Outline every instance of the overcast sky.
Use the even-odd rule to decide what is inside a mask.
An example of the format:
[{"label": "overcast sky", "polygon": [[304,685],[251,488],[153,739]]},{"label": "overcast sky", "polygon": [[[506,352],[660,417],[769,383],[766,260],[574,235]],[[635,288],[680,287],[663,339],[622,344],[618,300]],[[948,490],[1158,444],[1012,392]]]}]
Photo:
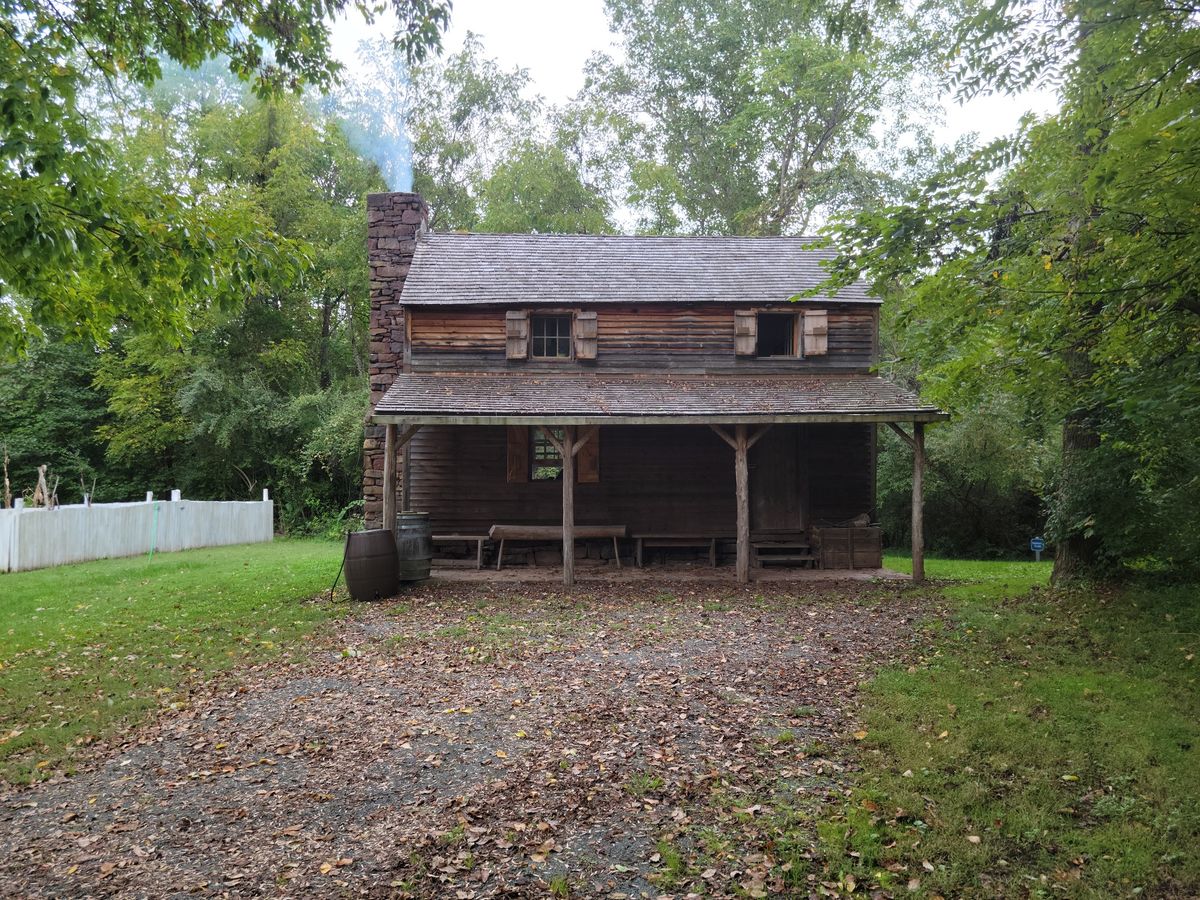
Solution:
[{"label": "overcast sky", "polygon": [[[454,0],[450,31],[443,37],[446,52],[458,51],[468,30],[480,36],[487,56],[498,59],[505,68],[519,66],[529,70],[535,91],[553,103],[561,103],[574,96],[583,85],[583,67],[590,54],[599,51],[612,51],[614,35],[608,29],[603,0]],[[1053,107],[1053,98],[1045,94],[1035,94],[1018,98],[1000,97],[982,98],[963,108],[949,98],[944,102],[947,112],[945,127],[938,136],[945,141],[974,130],[984,141],[1011,131],[1024,111],[1049,112]],[[334,31],[335,53],[352,66],[357,42],[370,34],[356,16],[339,22]]]}]

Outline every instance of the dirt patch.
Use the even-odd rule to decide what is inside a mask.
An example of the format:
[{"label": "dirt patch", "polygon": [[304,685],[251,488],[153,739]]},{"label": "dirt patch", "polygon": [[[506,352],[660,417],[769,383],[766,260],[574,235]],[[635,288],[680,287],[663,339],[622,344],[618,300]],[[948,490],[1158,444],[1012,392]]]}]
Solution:
[{"label": "dirt patch", "polygon": [[755,825],[756,818],[818,805],[839,795],[853,726],[855,685],[875,668],[909,647],[921,602],[896,584],[724,586],[677,582],[599,587],[567,595],[549,585],[441,584],[419,588],[400,601],[358,606],[326,635],[310,659],[247,672],[164,716],[77,777],[9,791],[0,798],[0,894],[8,896],[214,895],[479,897],[549,895],[624,897],[751,892],[790,893],[819,876],[802,874],[803,848],[786,862]]}]

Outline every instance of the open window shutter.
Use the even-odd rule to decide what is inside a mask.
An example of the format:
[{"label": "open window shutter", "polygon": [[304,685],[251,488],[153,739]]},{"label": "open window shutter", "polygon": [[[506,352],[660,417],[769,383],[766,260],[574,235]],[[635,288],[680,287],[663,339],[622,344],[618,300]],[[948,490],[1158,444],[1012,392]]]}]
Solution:
[{"label": "open window shutter", "polygon": [[757,314],[752,311],[734,311],[735,351],[737,356],[754,356],[756,352],[757,336]]},{"label": "open window shutter", "polygon": [[595,433],[580,449],[576,456],[576,464],[577,482],[582,483],[598,483],[600,479],[599,462],[600,446],[600,431],[599,426],[593,426]]},{"label": "open window shutter", "polygon": [[597,313],[593,311],[583,311],[576,313],[574,320],[574,331],[575,353],[576,358],[582,360],[595,360],[597,355]]},{"label": "open window shutter", "polygon": [[823,310],[804,311],[803,318],[803,328],[804,340],[803,353],[806,357],[828,354],[828,321],[827,312]]},{"label": "open window shutter", "polygon": [[507,483],[523,483],[529,481],[529,428],[525,426],[507,426]]},{"label": "open window shutter", "polygon": [[522,360],[527,358],[529,341],[529,315],[527,310],[511,310],[506,312],[506,355],[508,359]]}]

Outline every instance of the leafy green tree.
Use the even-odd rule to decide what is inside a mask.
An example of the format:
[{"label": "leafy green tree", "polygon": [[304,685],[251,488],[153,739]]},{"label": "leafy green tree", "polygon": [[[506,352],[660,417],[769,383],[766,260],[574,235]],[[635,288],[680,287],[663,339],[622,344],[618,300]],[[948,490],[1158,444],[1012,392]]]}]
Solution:
[{"label": "leafy green tree", "polygon": [[603,195],[583,184],[578,171],[561,149],[543,144],[528,142],[515,149],[513,155],[500,163],[481,187],[484,213],[479,226],[480,231],[522,233],[610,233],[614,230],[608,219],[608,204]]},{"label": "leafy green tree", "polygon": [[[164,58],[192,67],[223,53],[231,71],[263,95],[310,86],[327,89],[340,69],[329,53],[329,18],[352,6],[344,1],[282,5],[251,0],[213,5],[160,0],[138,8],[111,2],[64,4],[34,0],[0,0],[0,299],[0,353],[18,352],[39,329],[53,327],[66,338],[87,338],[101,345],[119,323],[175,335],[184,330],[193,305],[234,308],[248,285],[252,290],[295,277],[297,255],[239,205],[217,196],[178,195],[157,190],[113,150],[112,138],[123,126],[130,86],[150,86],[162,76]],[[390,4],[353,4],[369,18],[391,7],[400,17],[395,44],[416,60],[436,44],[449,16],[449,0],[395,0]]]},{"label": "leafy green tree", "polygon": [[[174,344],[158,333],[121,329],[113,346],[102,354],[95,383],[107,399],[110,415],[101,429],[109,467],[150,472],[193,497],[243,497],[270,486],[280,501],[282,527],[310,528],[353,503],[361,475],[357,451],[346,452],[349,442],[361,449],[361,428],[366,409],[367,282],[362,257],[365,235],[364,194],[383,188],[377,168],[357,155],[338,126],[298,99],[197,93],[182,82],[151,93],[120,143],[130,162],[162,188],[195,195],[220,194],[247,206],[271,232],[303,249],[313,265],[298,280],[246,290],[236,310],[193,310],[188,331]],[[340,443],[328,440],[327,415],[349,430]]]},{"label": "leafy green tree", "polygon": [[1057,85],[1063,100],[1059,113],[937,174],[903,203],[857,215],[836,227],[833,240],[844,250],[840,277],[865,273],[879,283],[907,289],[905,320],[923,358],[929,394],[955,410],[967,409],[1001,384],[1043,423],[1061,428],[1061,465],[1048,485],[1058,580],[1110,571],[1118,561],[1153,555],[1169,565],[1196,560],[1200,538],[1186,511],[1200,503],[1200,472],[1193,449],[1200,430],[1200,236],[1195,224],[1200,178],[1200,96],[1195,83],[1200,27],[1191,8],[1129,0],[1083,0],[1069,3],[976,4],[959,31],[957,80],[966,95],[983,90],[1011,90],[1037,83]]},{"label": "leafy green tree", "polygon": [[879,185],[889,180],[881,171],[865,183],[861,176],[877,146],[880,128],[909,126],[910,112],[921,113],[920,93],[912,91],[916,63],[926,52],[926,25],[892,1],[853,6],[836,0],[798,4],[787,0],[607,0],[612,27],[624,38],[625,61],[621,65],[596,61],[581,103],[598,116],[603,109],[624,117],[622,128],[640,133],[627,152],[631,200],[641,213],[643,229],[655,232],[770,234],[804,231],[818,210],[863,184],[867,190],[858,203],[874,199]]},{"label": "leafy green tree", "polygon": [[[351,130],[359,136],[358,150],[395,174],[411,168],[411,185],[388,179],[391,189],[414,189],[423,195],[431,207],[433,227],[444,230],[477,228],[482,214],[480,190],[498,161],[510,154],[513,148],[537,134],[543,112],[540,100],[524,96],[530,84],[528,72],[519,68],[504,70],[496,59],[486,57],[479,37],[468,32],[459,51],[447,57],[413,66],[382,42],[365,44],[360,53],[364,71],[342,88],[331,111],[350,124]],[[411,142],[391,139],[397,129],[405,130]]]},{"label": "leafy green tree", "polygon": [[9,457],[8,469],[15,497],[32,491],[36,483],[38,466],[46,464],[50,478],[59,480],[58,497],[61,502],[76,502],[82,493],[81,480],[89,491],[95,478],[95,495],[101,499],[122,499],[104,475],[104,445],[97,432],[107,416],[103,396],[92,388],[91,382],[100,357],[94,348],[82,343],[38,342],[27,357],[0,367],[0,458],[6,450]]}]

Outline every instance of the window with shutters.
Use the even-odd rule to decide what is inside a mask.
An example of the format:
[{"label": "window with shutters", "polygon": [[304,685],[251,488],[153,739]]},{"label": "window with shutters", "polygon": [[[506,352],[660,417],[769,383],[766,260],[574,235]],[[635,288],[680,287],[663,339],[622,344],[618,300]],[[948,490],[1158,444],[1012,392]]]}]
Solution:
[{"label": "window with shutters", "polygon": [[[531,427],[529,428],[530,470],[530,481],[561,480],[563,471],[563,462],[560,454],[541,427]],[[553,427],[552,431],[556,440],[563,441],[563,429]]]},{"label": "window with shutters", "polygon": [[799,312],[749,309],[734,311],[734,338],[736,355],[741,357],[806,359],[828,354],[828,315],[826,310],[806,310]]},{"label": "window with shutters", "polygon": [[[512,484],[561,479],[563,467],[561,459],[553,443],[547,440],[540,427],[526,426],[507,426],[507,482]],[[576,481],[581,484],[596,483],[600,482],[600,428],[593,426],[581,426],[577,432],[578,450],[575,456]],[[554,429],[555,439],[562,439],[562,429]]]},{"label": "window with shutters", "polygon": [[535,314],[530,316],[531,344],[531,359],[569,359],[572,354],[572,316],[568,314]]}]

